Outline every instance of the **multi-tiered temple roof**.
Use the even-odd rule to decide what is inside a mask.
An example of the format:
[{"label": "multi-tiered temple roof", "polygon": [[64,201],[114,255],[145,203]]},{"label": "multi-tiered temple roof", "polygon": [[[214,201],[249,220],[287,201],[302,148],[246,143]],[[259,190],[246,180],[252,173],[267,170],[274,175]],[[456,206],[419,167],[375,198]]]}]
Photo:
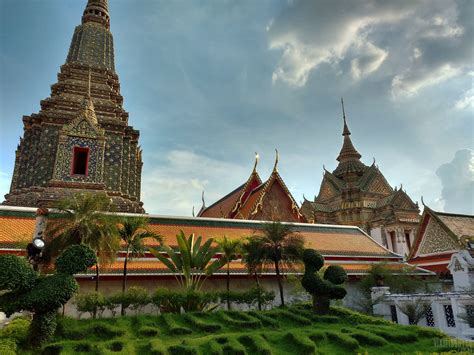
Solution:
[{"label": "multi-tiered temple roof", "polygon": [[24,133],[17,148],[15,164],[10,191],[3,204],[21,206],[47,206],[56,200],[80,191],[105,192],[112,198],[119,211],[138,212],[143,211],[140,195],[140,181],[142,165],[141,150],[138,144],[139,132],[128,124],[128,114],[123,108],[123,98],[120,93],[119,79],[115,71],[113,39],[110,29],[110,20],[107,0],[89,0],[82,16],[82,24],[76,27],[65,64],[61,66],[57,83],[52,85],[50,97],[41,101],[41,109],[38,113],[23,117]]},{"label": "multi-tiered temple roof", "polygon": [[335,170],[331,172],[324,169],[324,175],[318,194],[313,201],[305,200],[302,205],[301,210],[307,220],[317,223],[328,223],[354,225],[369,230],[374,226],[397,222],[400,219],[405,219],[415,226],[418,221],[419,208],[402,189],[392,188],[383,175],[374,161],[372,165],[368,166],[361,161],[361,155],[354,146],[351,139],[351,134],[347,122],[343,105],[343,145],[337,158],[338,164]]}]

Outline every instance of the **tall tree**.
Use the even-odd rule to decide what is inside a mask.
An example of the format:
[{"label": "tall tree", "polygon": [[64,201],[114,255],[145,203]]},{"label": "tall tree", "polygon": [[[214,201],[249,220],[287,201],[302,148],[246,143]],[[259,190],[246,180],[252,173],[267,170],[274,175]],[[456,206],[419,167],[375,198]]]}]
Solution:
[{"label": "tall tree", "polygon": [[119,240],[117,232],[117,217],[111,213],[113,208],[111,199],[106,194],[100,193],[96,194],[90,193],[77,193],[68,198],[58,201],[54,206],[58,213],[52,216],[48,220],[46,234],[47,238],[44,253],[46,261],[50,261],[70,245],[79,244],[83,244],[87,245],[96,252],[99,261],[96,265],[96,281],[95,288],[98,292],[99,284],[99,265],[105,265],[110,263],[115,259],[117,251],[119,247]]},{"label": "tall tree", "polygon": [[[242,255],[242,261],[244,262],[247,269],[248,273],[254,276],[256,284],[257,290],[260,292],[259,274],[261,274],[263,268],[264,256],[265,252],[263,248],[263,244],[259,238],[255,237],[250,237],[241,245]],[[257,300],[259,310],[262,310],[261,300],[259,296]]]},{"label": "tall tree", "polygon": [[284,272],[293,267],[294,263],[301,260],[302,253],[304,248],[304,240],[302,236],[292,231],[291,225],[281,223],[276,221],[263,225],[262,235],[258,237],[264,251],[264,256],[265,263],[270,264],[275,268],[280,293],[281,305],[285,306],[281,273]]},{"label": "tall tree", "polygon": [[[226,277],[227,295],[229,295],[230,291],[230,264],[233,260],[237,259],[240,252],[241,245],[241,241],[237,239],[230,239],[225,236],[223,238],[216,241],[216,242],[219,247],[222,254],[222,259],[224,260],[227,267]],[[227,307],[230,311],[230,300],[227,296]]]},{"label": "tall tree", "polygon": [[[122,293],[125,293],[127,280],[127,270],[128,260],[132,258],[143,254],[147,250],[144,244],[144,240],[147,238],[152,238],[162,243],[162,237],[153,232],[148,229],[148,218],[144,217],[124,217],[119,223],[119,234],[120,238],[125,244],[125,254],[123,270],[123,274]],[[125,309],[122,304],[121,314],[125,315]]]}]

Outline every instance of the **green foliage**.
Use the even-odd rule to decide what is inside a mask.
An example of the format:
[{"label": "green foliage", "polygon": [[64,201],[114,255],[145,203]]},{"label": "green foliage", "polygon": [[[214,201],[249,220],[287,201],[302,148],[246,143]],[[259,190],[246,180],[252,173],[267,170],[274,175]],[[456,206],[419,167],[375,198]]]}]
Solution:
[{"label": "green foliage", "polygon": [[14,341],[19,344],[24,342],[27,337],[28,331],[31,321],[22,317],[18,317],[9,322],[4,328],[0,329],[0,338],[8,338]]},{"label": "green foliage", "polygon": [[370,316],[354,311],[344,307],[332,306],[329,312],[333,315],[343,319],[348,323],[355,325],[362,324],[374,324],[389,325],[393,322],[388,321],[383,318]]},{"label": "green foliage", "polygon": [[359,348],[359,344],[357,340],[341,332],[331,331],[326,331],[326,335],[328,339],[328,340],[333,341],[345,348],[349,350],[355,350]]},{"label": "green foliage", "polygon": [[[65,255],[60,258],[60,266],[55,274],[40,277],[30,269],[23,259],[13,256],[2,260],[4,268],[0,268],[0,279],[8,289],[0,289],[5,292],[0,297],[0,310],[5,312],[8,317],[15,312],[19,312],[25,310],[34,313],[32,321],[29,328],[28,341],[31,346],[38,347],[48,339],[54,332],[56,328],[56,310],[65,304],[74,294],[78,290],[78,285],[71,272],[84,272],[96,258],[88,247],[81,246],[74,246],[64,251]],[[75,267],[70,266],[78,255],[86,256],[86,260],[79,262]],[[12,268],[17,269],[12,274],[19,279],[13,282],[6,282],[7,278],[13,277],[10,273]]]},{"label": "green foliage", "polygon": [[122,302],[125,308],[129,308],[133,310],[137,313],[144,307],[151,302],[150,297],[149,297],[146,289],[142,287],[134,286],[128,289],[123,295]]},{"label": "green foliage", "polygon": [[[178,248],[176,251],[167,245],[163,245],[160,251],[150,248],[149,251],[163,263],[175,276],[180,285],[187,290],[199,291],[206,278],[222,267],[225,263],[224,259],[211,260],[220,249],[211,246],[214,239],[210,238],[202,244],[202,238],[200,235],[196,240],[193,233],[187,239],[182,230],[176,237]],[[165,252],[167,256],[161,254],[161,250]]]},{"label": "green foliage", "polygon": [[[373,264],[366,275],[362,278],[358,284],[358,287],[364,295],[359,300],[359,308],[364,312],[372,315],[374,303],[370,297],[371,293],[371,288],[382,284],[389,287],[391,292],[396,293],[414,293],[425,287],[425,281],[419,276],[412,275],[412,268],[408,267],[395,270],[389,268],[386,264],[381,263],[379,264]],[[379,303],[376,299],[375,303]]]},{"label": "green foliage", "polygon": [[158,288],[151,298],[152,303],[163,313],[167,312],[176,313],[180,313],[182,308],[185,312],[198,311],[204,311],[209,309],[211,305],[217,302],[218,298],[218,293],[213,293],[197,292],[192,290],[184,291],[174,291],[162,288]]},{"label": "green foliage", "polygon": [[414,325],[418,324],[419,321],[424,318],[430,309],[431,303],[428,303],[420,298],[416,298],[409,301],[398,304],[398,307],[402,313],[403,313],[407,316],[409,320],[409,324]]},{"label": "green foliage", "polygon": [[17,353],[17,346],[16,342],[12,339],[4,339],[0,338],[0,354],[5,355],[16,355]]},{"label": "green foliage", "polygon": [[30,326],[27,340],[29,345],[35,348],[40,346],[46,342],[54,333],[56,329],[57,324],[56,313],[56,309],[48,312],[42,313],[38,312],[34,313],[32,321]]},{"label": "green foliage", "polygon": [[70,275],[73,275],[88,269],[97,263],[97,259],[95,253],[88,247],[84,245],[72,245],[65,250],[56,260],[56,269],[58,273],[62,273]]},{"label": "green foliage", "polygon": [[37,274],[28,263],[26,259],[18,257],[14,255],[0,255],[0,291],[9,290],[21,291],[30,289],[34,284],[37,278]]},{"label": "green foliage", "polygon": [[285,306],[283,288],[281,277],[281,273],[293,267],[293,265],[301,260],[301,256],[304,246],[304,238],[293,231],[290,225],[277,222],[263,224],[263,235],[254,237],[261,249],[263,254],[262,257],[264,264],[269,264],[273,267],[275,267],[279,289],[281,305]]},{"label": "green foliage", "polygon": [[86,293],[82,293],[77,295],[75,299],[76,306],[79,313],[89,313],[90,317],[93,317],[93,314],[97,313],[98,309],[106,308],[106,300],[104,296],[99,292],[90,292]]},{"label": "green foliage", "polygon": [[[347,316],[356,313],[352,311],[341,311],[337,322],[332,321],[335,316],[319,316],[304,308],[293,306],[287,309],[275,309],[268,311],[239,312],[239,311],[200,312],[190,313],[184,315],[167,313],[160,316],[144,315],[111,319],[91,319],[79,320],[60,317],[58,326],[53,343],[46,344],[41,350],[30,350],[19,347],[18,353],[29,355],[42,353],[49,354],[74,354],[79,353],[102,354],[168,354],[172,353],[221,354],[309,354],[313,353],[336,354],[351,354],[358,353],[379,354],[400,353],[413,354],[417,351],[427,353],[439,352],[445,348],[437,346],[433,340],[436,332],[423,333],[423,328],[412,326],[408,327],[389,323],[387,325],[370,323],[371,316],[361,316],[370,322],[354,325],[346,321]],[[297,322],[288,318],[288,314],[294,314],[307,321]],[[277,327],[265,322],[261,319],[270,319],[277,323]],[[180,333],[187,323],[188,327],[186,332]],[[327,324],[324,319],[332,319]],[[260,324],[257,328],[250,324]]]},{"label": "green foliage", "polygon": [[289,342],[297,348],[297,352],[303,354],[315,354],[316,350],[316,347],[313,341],[310,340],[310,339],[303,335],[295,332],[288,332],[284,337],[285,340]]},{"label": "green foliage", "polygon": [[310,293],[313,298],[313,309],[316,313],[325,314],[329,312],[330,299],[341,299],[345,297],[346,293],[345,287],[339,286],[347,280],[347,275],[345,271],[342,267],[335,265],[328,266],[322,279],[318,272],[324,266],[324,259],[322,255],[315,250],[311,249],[305,249],[303,253],[303,260],[305,267],[305,272],[301,282],[302,285],[308,293]]},{"label": "green foliage", "polygon": [[223,303],[227,302],[239,304],[246,304],[249,308],[258,304],[265,306],[272,303],[275,297],[275,293],[272,291],[267,291],[259,287],[255,287],[247,291],[239,292],[235,291],[227,292],[219,292],[218,295]]}]

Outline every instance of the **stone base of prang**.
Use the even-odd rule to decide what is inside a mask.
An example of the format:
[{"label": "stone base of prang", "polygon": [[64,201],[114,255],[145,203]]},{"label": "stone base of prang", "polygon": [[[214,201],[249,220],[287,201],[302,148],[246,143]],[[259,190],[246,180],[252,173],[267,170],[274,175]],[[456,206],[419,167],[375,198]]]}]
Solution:
[{"label": "stone base of prang", "polygon": [[143,203],[119,194],[101,189],[92,189],[88,190],[54,187],[34,187],[32,188],[17,190],[13,191],[5,196],[5,201],[1,204],[3,205],[29,207],[42,207],[49,208],[53,207],[56,201],[70,197],[77,193],[106,193],[112,200],[116,212],[144,213]]}]

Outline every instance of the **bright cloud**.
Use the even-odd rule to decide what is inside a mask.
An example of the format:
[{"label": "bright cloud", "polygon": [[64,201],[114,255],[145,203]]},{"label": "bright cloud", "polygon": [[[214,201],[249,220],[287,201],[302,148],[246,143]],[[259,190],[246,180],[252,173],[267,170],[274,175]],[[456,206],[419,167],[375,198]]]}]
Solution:
[{"label": "bright cloud", "polygon": [[194,205],[196,214],[202,206],[196,204],[200,199],[201,193],[205,190],[205,200],[208,205],[224,195],[241,183],[240,179],[249,170],[236,164],[212,159],[189,150],[173,150],[167,153],[164,162],[153,164],[151,170],[144,171],[142,179],[142,198],[144,206],[148,213],[168,214],[190,216]]},{"label": "bright cloud", "polygon": [[474,151],[470,149],[464,149],[456,152],[455,156],[451,162],[441,165],[436,172],[442,183],[442,199],[444,202],[444,208],[446,211],[471,214],[474,214]]},{"label": "bright cloud", "polygon": [[474,109],[474,89],[472,88],[467,91],[464,94],[455,104],[454,107],[457,110],[463,110],[470,109],[470,110]]},{"label": "bright cloud", "polygon": [[281,56],[272,76],[273,83],[280,81],[294,87],[301,87],[305,86],[312,72],[316,70],[324,63],[329,63],[341,70],[349,72],[354,80],[360,80],[380,71],[380,79],[386,81],[394,100],[413,96],[426,87],[436,85],[468,71],[472,66],[471,60],[472,56],[467,48],[472,48],[472,24],[468,14],[473,4],[451,1],[403,1],[395,2],[364,0],[355,0],[350,2],[322,0],[323,1],[301,0],[293,3],[275,19],[268,28],[270,50],[281,50]]}]

